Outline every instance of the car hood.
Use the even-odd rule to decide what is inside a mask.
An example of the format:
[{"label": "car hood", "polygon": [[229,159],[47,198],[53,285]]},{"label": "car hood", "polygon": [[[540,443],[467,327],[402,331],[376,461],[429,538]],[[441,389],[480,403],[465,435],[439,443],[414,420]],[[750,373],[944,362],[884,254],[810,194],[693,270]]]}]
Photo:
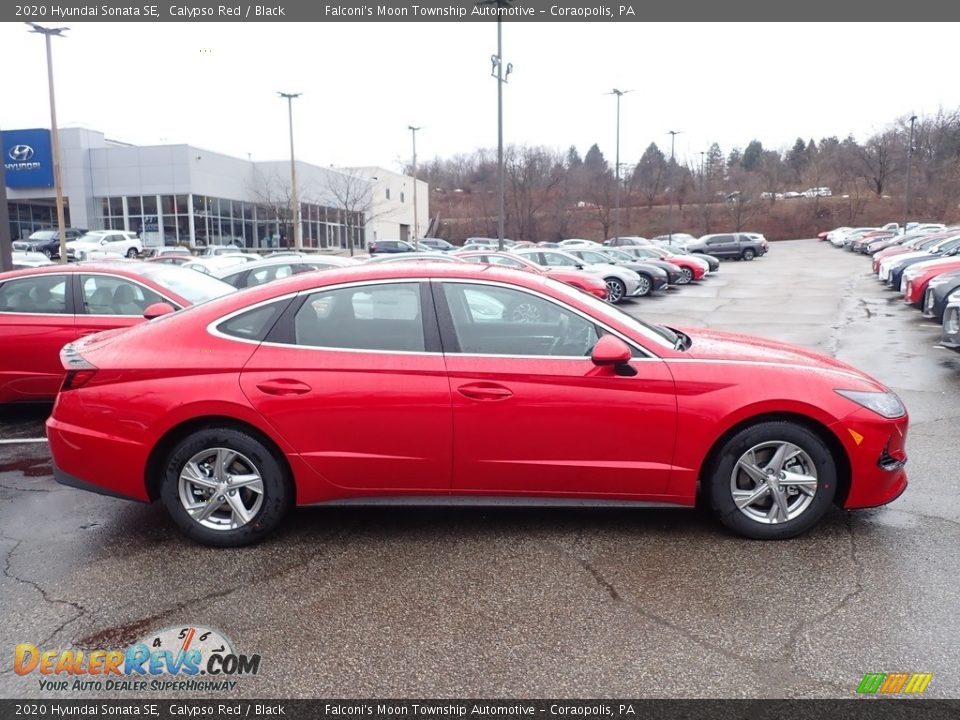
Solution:
[{"label": "car hood", "polygon": [[700,360],[708,360],[781,365],[842,374],[855,377],[883,390],[888,388],[856,368],[827,355],[786,343],[744,334],[725,332],[701,328],[679,328],[691,337],[693,343],[683,355]]},{"label": "car hood", "polygon": [[71,240],[66,243],[66,247],[74,249],[90,249],[102,247],[101,246],[99,241],[95,242],[76,240]]}]

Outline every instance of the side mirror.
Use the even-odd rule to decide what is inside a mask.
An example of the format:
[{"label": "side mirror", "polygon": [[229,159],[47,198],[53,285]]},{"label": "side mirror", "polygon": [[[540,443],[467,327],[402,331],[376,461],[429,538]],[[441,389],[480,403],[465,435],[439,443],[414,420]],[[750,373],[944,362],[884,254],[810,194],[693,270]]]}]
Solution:
[{"label": "side mirror", "polygon": [[608,334],[600,338],[591,352],[591,361],[598,366],[613,366],[618,374],[631,376],[636,374],[636,370],[628,363],[632,354],[628,345],[614,335]]},{"label": "side mirror", "polygon": [[107,239],[102,239],[100,242],[101,246],[105,245],[108,243]]},{"label": "side mirror", "polygon": [[175,312],[175,308],[167,302],[158,302],[150,305],[143,311],[143,317],[148,320]]}]

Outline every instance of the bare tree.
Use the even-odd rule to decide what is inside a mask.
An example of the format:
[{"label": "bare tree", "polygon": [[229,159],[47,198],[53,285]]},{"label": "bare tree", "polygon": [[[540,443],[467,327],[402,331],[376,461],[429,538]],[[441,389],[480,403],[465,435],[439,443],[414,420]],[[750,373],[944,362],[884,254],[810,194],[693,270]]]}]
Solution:
[{"label": "bare tree", "polygon": [[889,130],[881,134],[873,136],[864,146],[859,147],[859,155],[864,173],[864,177],[870,181],[877,196],[882,196],[884,188],[888,178],[894,167],[894,158],[898,140],[896,131]]}]

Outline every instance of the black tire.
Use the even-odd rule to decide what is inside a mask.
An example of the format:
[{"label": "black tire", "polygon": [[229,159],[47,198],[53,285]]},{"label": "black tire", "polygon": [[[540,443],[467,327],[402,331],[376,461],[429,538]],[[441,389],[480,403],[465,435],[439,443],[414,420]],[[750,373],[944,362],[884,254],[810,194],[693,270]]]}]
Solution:
[{"label": "black tire", "polygon": [[626,296],[626,285],[618,278],[614,277],[604,278],[608,291],[608,295],[607,300],[612,304],[617,304],[623,301]]},{"label": "black tire", "polygon": [[693,279],[693,271],[688,267],[681,267],[680,272],[680,277],[677,284],[680,285],[685,285],[690,283]]},{"label": "black tire", "polygon": [[[754,539],[779,540],[791,538],[806,532],[820,521],[832,504],[836,493],[837,477],[836,462],[824,441],[815,433],[803,426],[788,421],[770,421],[756,424],[739,431],[724,443],[705,477],[711,508],[716,518],[727,527],[742,536]],[[745,511],[738,508],[733,496],[734,470],[737,469],[737,483],[750,476],[738,467],[739,460],[751,450],[769,444],[788,443],[802,450],[806,457],[793,461],[805,465],[811,463],[816,472],[816,485],[812,499],[795,517],[769,524],[754,518],[750,513],[760,511],[753,503]],[[798,505],[808,501],[799,490],[791,496],[789,485],[785,496],[788,502],[793,497]],[[744,487],[743,492],[750,492],[758,488]],[[773,503],[772,495],[768,494],[771,507]]]},{"label": "black tire", "polygon": [[646,297],[652,295],[654,288],[654,281],[652,277],[646,273],[640,272],[642,273],[638,273],[640,280],[639,290],[635,297]]},{"label": "black tire", "polygon": [[[177,444],[167,456],[161,488],[161,499],[178,529],[193,540],[205,545],[224,548],[245,546],[259,542],[278,526],[292,503],[291,480],[285,467],[260,440],[245,432],[230,428],[207,428],[194,433]],[[262,480],[262,501],[258,510],[251,519],[240,527],[228,529],[212,529],[201,524],[191,516],[184,507],[180,495],[180,476],[189,460],[201,453],[214,448],[224,448],[240,453],[244,460],[249,460]]]},{"label": "black tire", "polygon": [[742,258],[747,261],[751,261],[755,258],[756,254],[754,250],[750,248],[746,248],[742,253]]},{"label": "black tire", "polygon": [[126,257],[133,259],[137,257],[138,256],[138,252],[136,248],[134,247],[130,247],[126,253]]},{"label": "black tire", "polygon": [[49,248],[45,248],[40,251],[49,259],[52,259],[53,255],[53,251]]}]

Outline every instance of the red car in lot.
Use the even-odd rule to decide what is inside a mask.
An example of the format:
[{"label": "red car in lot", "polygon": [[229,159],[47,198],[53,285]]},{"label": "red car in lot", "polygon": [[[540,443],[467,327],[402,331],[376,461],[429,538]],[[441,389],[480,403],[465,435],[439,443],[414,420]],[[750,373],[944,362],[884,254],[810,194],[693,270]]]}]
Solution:
[{"label": "red car in lot", "polygon": [[[129,329],[78,340],[61,352],[67,374],[46,429],[60,483],[143,502],[161,500],[180,530],[205,545],[236,546],[258,541],[277,527],[290,505],[515,504],[693,506],[700,495],[724,525],[749,538],[789,538],[814,526],[832,504],[856,509],[889,503],[905,490],[907,413],[897,396],[879,382],[834,358],[773,341],[710,330],[652,326],[549,277],[483,264],[368,265],[299,275],[221,298]],[[505,310],[519,302],[538,305],[538,320],[518,319]]]},{"label": "red car in lot", "polygon": [[608,292],[606,283],[599,277],[587,272],[563,268],[546,268],[531,261],[508,252],[497,252],[471,251],[457,253],[457,256],[471,262],[482,263],[512,268],[541,275],[546,275],[591,294],[600,299],[606,299]]},{"label": "red car in lot", "polygon": [[904,292],[904,301],[919,308],[923,302],[927,287],[932,279],[942,274],[960,270],[960,259],[954,258],[942,258],[933,262],[927,267],[921,267],[917,269],[918,274],[913,276],[906,280]]},{"label": "red car in lot", "polygon": [[83,336],[109,329],[129,326],[144,321],[144,313],[152,304],[165,303],[177,309],[234,291],[230,285],[192,271],[162,265],[133,261],[53,265],[4,273],[0,273],[0,368],[0,403],[52,400],[65,376],[58,352],[66,344]]}]

